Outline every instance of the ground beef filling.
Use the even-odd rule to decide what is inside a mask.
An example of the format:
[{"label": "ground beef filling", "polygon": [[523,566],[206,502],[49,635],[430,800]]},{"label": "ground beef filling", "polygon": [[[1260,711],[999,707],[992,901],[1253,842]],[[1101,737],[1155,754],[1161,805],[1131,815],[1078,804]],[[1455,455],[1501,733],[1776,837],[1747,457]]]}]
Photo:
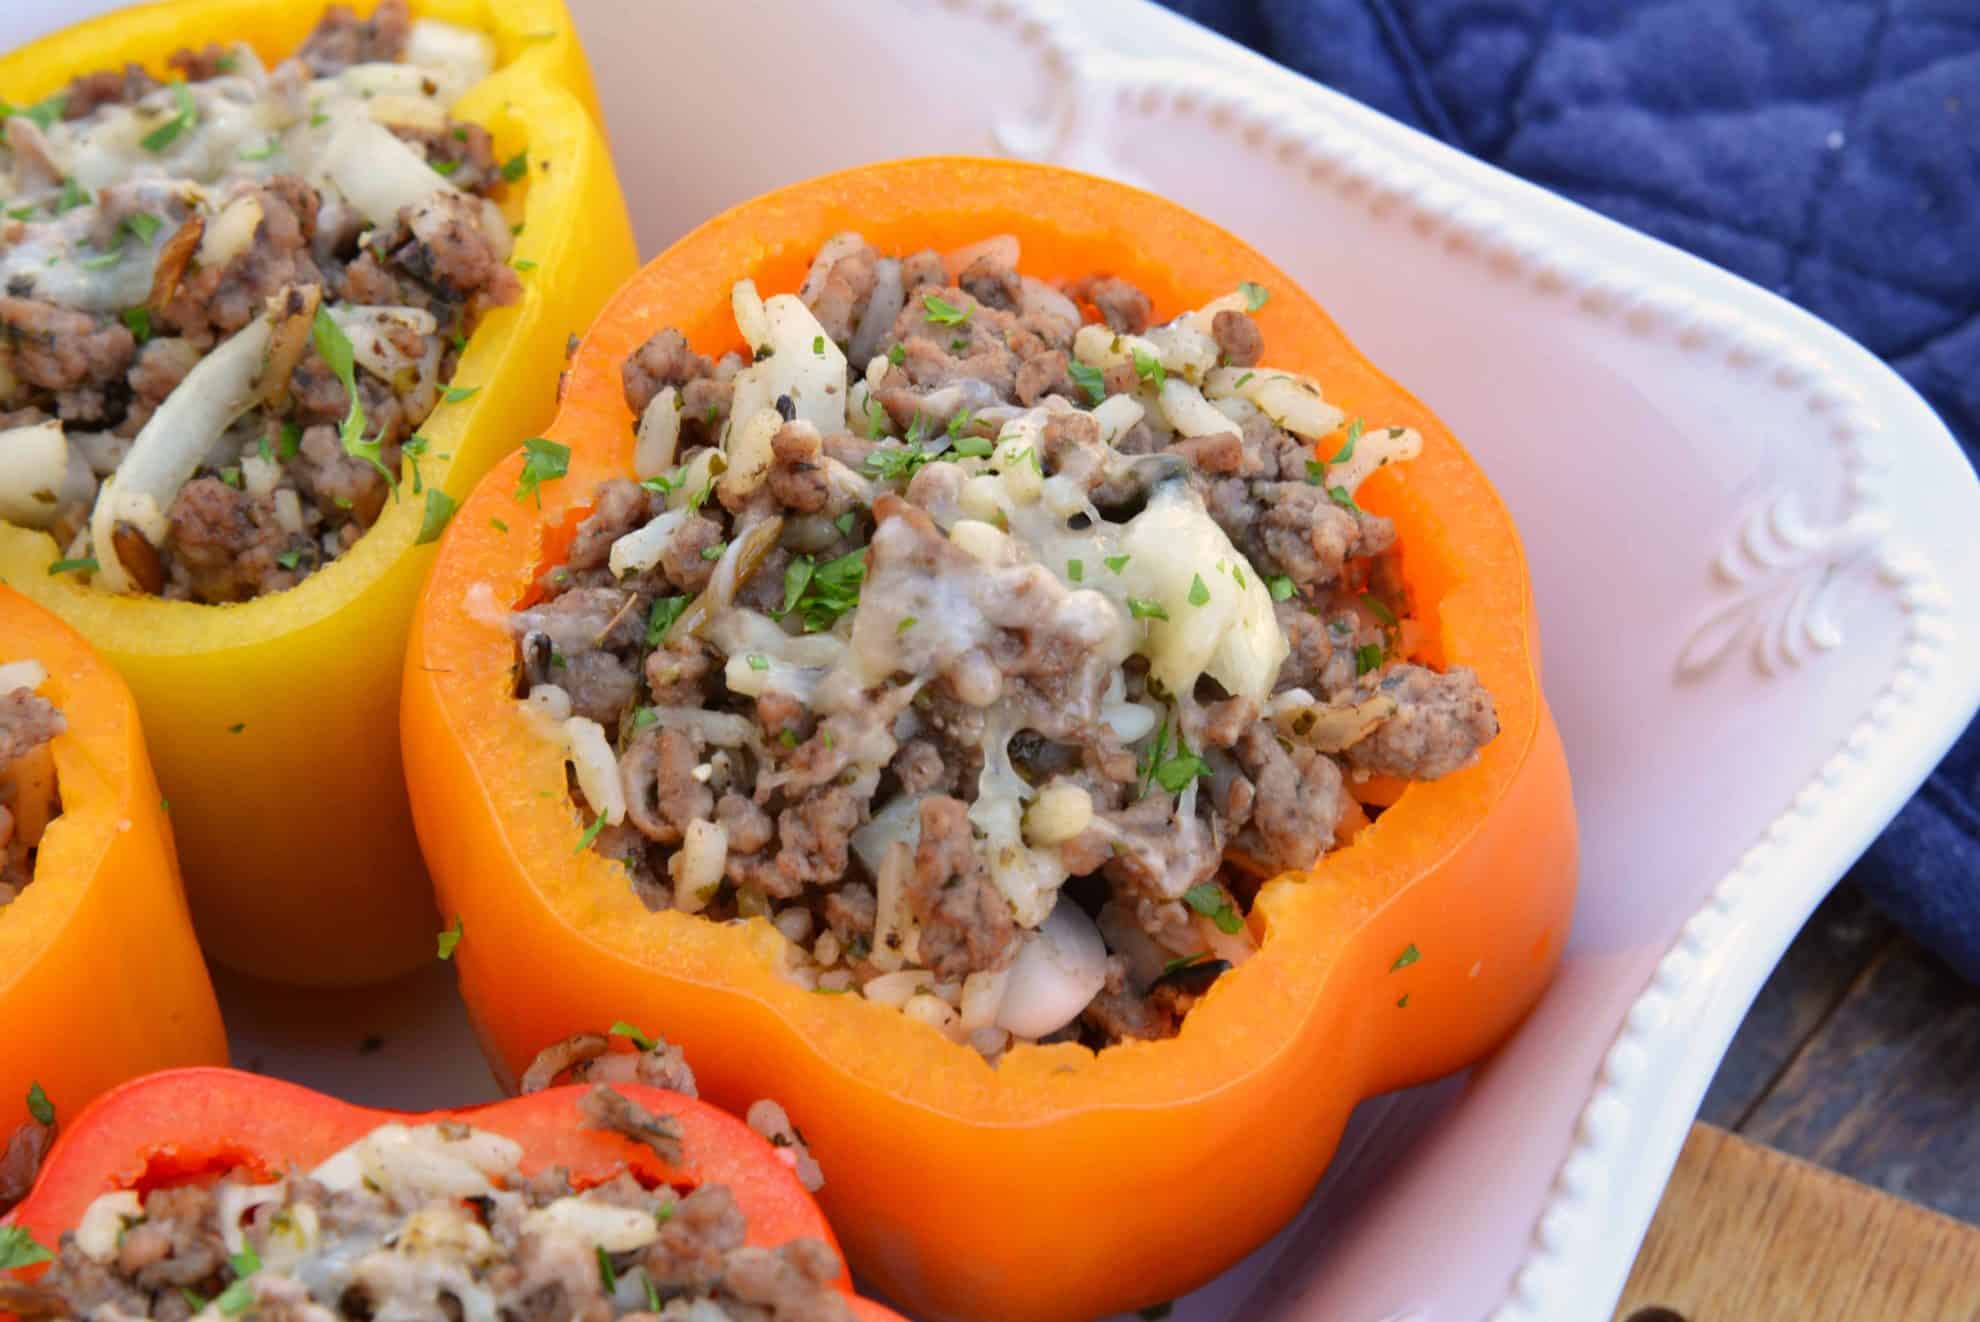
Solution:
[{"label": "ground beef filling", "polygon": [[994,237],[957,254],[888,255],[845,233],[824,244],[796,297],[736,287],[747,352],[706,357],[668,328],[625,360],[624,393],[638,421],[638,478],[599,486],[562,564],[545,568],[536,604],[512,614],[520,699],[570,755],[572,792],[599,852],[621,862],[647,905],[729,919],[767,916],[788,939],[789,974],[810,987],[885,1001],[993,1058],[1013,1042],[1073,1037],[1095,1045],[1171,1034],[1214,978],[1254,948],[1245,918],[1261,877],[1308,868],[1380,813],[1372,779],[1430,780],[1465,769],[1498,730],[1491,698],[1468,669],[1425,666],[1394,527],[1354,498],[1366,476],[1421,450],[1415,432],[1342,416],[1312,379],[1269,366],[1252,284],[1160,325],[1144,292],[1106,272],[1056,288],[1021,274],[1016,241]]},{"label": "ground beef filling", "polygon": [[[461,348],[483,311],[519,296],[509,229],[495,205],[523,160],[497,164],[486,129],[450,118],[446,107],[493,63],[493,43],[467,30],[409,16],[406,0],[385,0],[366,21],[334,5],[294,58],[267,70],[245,44],[178,52],[170,85],[135,67],[81,76],[55,97],[8,118],[0,142],[0,518],[48,531],[61,549],[61,569],[103,589],[214,603],[242,601],[295,585],[354,544],[399,492],[403,461],[425,457],[417,429],[441,401]],[[110,480],[135,453],[139,487],[112,497]],[[225,351],[238,340],[252,377],[245,394]]]},{"label": "ground beef filling", "polygon": [[27,685],[0,691],[0,909],[12,901],[33,879],[35,858],[43,827],[60,809],[48,744],[67,727],[61,712]]},{"label": "ground beef filling", "polygon": [[[27,1319],[210,1318],[242,1315],[319,1322],[341,1317],[492,1317],[507,1322],[730,1319],[734,1322],[849,1322],[854,1313],[833,1284],[843,1266],[835,1250],[821,1240],[800,1239],[773,1249],[747,1245],[747,1218],[728,1187],[704,1184],[682,1195],[666,1185],[648,1190],[628,1172],[579,1191],[558,1167],[523,1178],[520,1148],[505,1138],[445,1122],[420,1127],[387,1126],[308,1172],[265,1185],[232,1174],[215,1182],[104,1196],[61,1241],[50,1271],[33,1285],[0,1278],[0,1308]],[[602,1083],[581,1097],[571,1123],[613,1132],[679,1160],[678,1125]]]}]

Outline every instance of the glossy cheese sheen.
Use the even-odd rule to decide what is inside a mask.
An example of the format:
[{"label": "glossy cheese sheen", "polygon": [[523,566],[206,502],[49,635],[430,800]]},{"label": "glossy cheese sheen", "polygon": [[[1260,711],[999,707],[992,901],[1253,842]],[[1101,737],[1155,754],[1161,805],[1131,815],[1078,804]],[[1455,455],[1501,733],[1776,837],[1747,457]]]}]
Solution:
[{"label": "glossy cheese sheen", "polygon": [[[941,158],[866,167],[778,191],[710,221],[651,264],[608,307],[577,354],[553,436],[573,449],[568,477],[543,489],[543,509],[514,501],[517,461],[495,469],[456,518],[415,621],[403,722],[417,820],[447,914],[465,925],[457,959],[470,1012],[501,1077],[512,1081],[543,1043],[626,1016],[665,1033],[689,1051],[708,1095],[733,1105],[766,1091],[783,1098],[829,1174],[824,1198],[858,1269],[915,1312],[933,1318],[1084,1319],[1167,1300],[1212,1278],[1285,1222],[1317,1181],[1356,1100],[1459,1068],[1501,1040],[1541,993],[1565,939],[1576,873],[1574,820],[1562,750],[1539,690],[1533,602],[1517,533],[1485,477],[1430,411],[1361,358],[1317,306],[1252,249],[1175,205],[1119,185],[1040,166]],[[803,991],[774,971],[783,938],[763,922],[723,925],[644,909],[615,865],[575,847],[585,825],[567,798],[559,753],[533,735],[508,694],[514,646],[498,624],[463,604],[472,592],[510,604],[561,550],[598,481],[630,472],[634,431],[619,384],[619,364],[654,331],[674,325],[703,353],[735,345],[728,290],[745,276],[767,291],[795,290],[822,241],[847,228],[887,251],[945,250],[1000,232],[1019,236],[1025,273],[1058,280],[1108,270],[1143,287],[1166,318],[1254,280],[1272,291],[1258,318],[1271,364],[1313,376],[1343,411],[1420,432],[1423,455],[1368,479],[1357,499],[1396,520],[1429,661],[1474,667],[1495,699],[1503,729],[1471,770],[1407,789],[1373,827],[1307,873],[1266,882],[1250,919],[1260,952],[1218,981],[1170,1042],[1017,1048],[995,1066],[884,1005]],[[1412,943],[1421,957],[1392,969]]]}]

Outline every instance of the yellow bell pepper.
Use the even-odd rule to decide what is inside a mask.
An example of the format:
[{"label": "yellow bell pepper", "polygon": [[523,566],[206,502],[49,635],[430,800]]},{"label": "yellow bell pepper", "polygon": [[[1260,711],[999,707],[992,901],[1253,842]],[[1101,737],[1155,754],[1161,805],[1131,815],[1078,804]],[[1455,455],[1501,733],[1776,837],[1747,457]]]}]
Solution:
[{"label": "yellow bell pepper", "polygon": [[[432,957],[438,923],[414,835],[400,761],[397,706],[408,621],[435,547],[419,543],[426,501],[412,494],[412,460],[406,462],[398,498],[355,547],[295,588],[239,605],[214,606],[104,593],[48,572],[62,552],[47,533],[0,523],[0,579],[71,621],[123,675],[137,696],[157,773],[169,798],[195,924],[210,955],[249,974],[298,983],[335,986],[385,978]],[[525,292],[476,326],[452,382],[477,393],[439,406],[419,430],[430,441],[420,479],[461,501],[486,469],[549,420],[565,346],[636,266],[636,251],[573,23],[560,0],[413,0],[414,13],[477,28],[495,37],[499,67],[453,107],[454,117],[486,126],[501,160],[527,151],[527,183],[510,187],[509,217],[524,224],[513,255]],[[324,0],[170,0],[79,24],[0,58],[0,94],[19,105],[53,94],[75,75],[133,61],[161,74],[171,51],[213,40],[244,40],[271,62],[293,53],[323,13]]]}]

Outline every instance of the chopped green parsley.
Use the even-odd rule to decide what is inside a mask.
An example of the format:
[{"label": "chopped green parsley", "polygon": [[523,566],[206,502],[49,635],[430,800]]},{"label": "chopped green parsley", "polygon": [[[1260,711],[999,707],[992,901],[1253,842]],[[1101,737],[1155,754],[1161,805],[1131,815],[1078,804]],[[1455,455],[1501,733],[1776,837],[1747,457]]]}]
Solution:
[{"label": "chopped green parsley", "polygon": [[563,478],[568,471],[571,450],[568,446],[539,437],[527,439],[523,445],[525,459],[514,498],[518,501],[533,495],[539,508],[541,504],[540,486],[543,482]]}]

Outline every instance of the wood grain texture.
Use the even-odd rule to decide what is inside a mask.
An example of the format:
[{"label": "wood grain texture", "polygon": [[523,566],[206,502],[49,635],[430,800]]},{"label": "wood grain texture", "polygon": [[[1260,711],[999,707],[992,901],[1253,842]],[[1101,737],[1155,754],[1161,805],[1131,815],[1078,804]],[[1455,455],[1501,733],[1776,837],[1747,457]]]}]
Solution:
[{"label": "wood grain texture", "polygon": [[1954,1217],[1980,1224],[1980,1124],[1975,1124],[1980,1092],[1980,992],[1964,984],[1949,968],[1904,937],[1882,949],[1822,1026],[1801,1046],[1782,1075],[1737,1126],[1744,1137],[1793,1154]]},{"label": "wood grain texture", "polygon": [[1980,1231],[1707,1125],[1695,1125],[1616,1312],[1616,1322],[1980,1322]]}]

